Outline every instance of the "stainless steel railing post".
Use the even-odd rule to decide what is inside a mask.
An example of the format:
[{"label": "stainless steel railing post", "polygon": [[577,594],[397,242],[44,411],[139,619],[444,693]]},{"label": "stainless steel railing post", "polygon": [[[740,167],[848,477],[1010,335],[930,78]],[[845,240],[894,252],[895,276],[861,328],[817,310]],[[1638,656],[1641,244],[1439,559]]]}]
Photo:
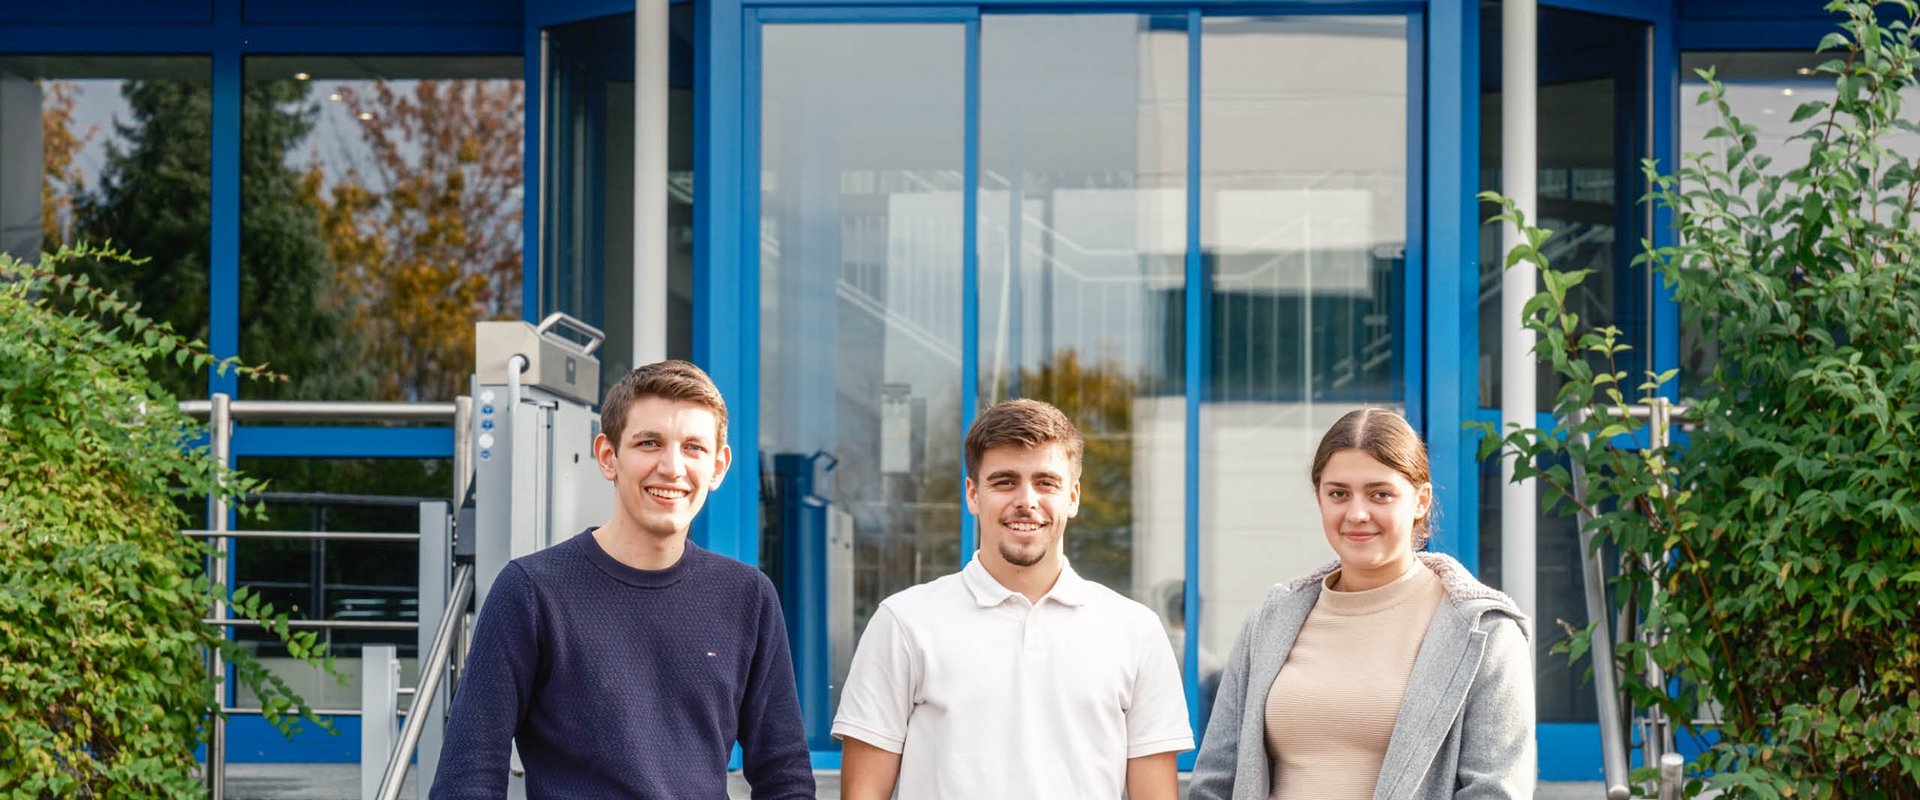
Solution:
[{"label": "stainless steel railing post", "polygon": [[419,669],[419,684],[410,702],[399,740],[389,760],[376,800],[395,800],[399,794],[406,772],[428,716],[425,711],[431,704],[447,670],[447,663],[455,630],[474,589],[474,566],[466,562],[456,569],[447,607],[444,611],[432,649]]},{"label": "stainless steel railing post", "polygon": [[[217,649],[211,654],[210,671],[215,695],[208,742],[206,779],[211,800],[224,800],[224,773],[226,761],[226,671],[222,653]],[[229,530],[229,509],[225,496],[217,492],[211,499],[209,527],[214,534],[213,582],[219,586],[213,608],[213,618],[226,619],[225,587],[230,540],[218,535]],[[220,471],[218,479],[220,490],[225,488],[225,471],[231,467],[231,443],[232,425],[230,399],[224,392],[212,395],[210,421],[213,456]],[[222,628],[219,635],[224,638],[230,634],[230,629]]]}]

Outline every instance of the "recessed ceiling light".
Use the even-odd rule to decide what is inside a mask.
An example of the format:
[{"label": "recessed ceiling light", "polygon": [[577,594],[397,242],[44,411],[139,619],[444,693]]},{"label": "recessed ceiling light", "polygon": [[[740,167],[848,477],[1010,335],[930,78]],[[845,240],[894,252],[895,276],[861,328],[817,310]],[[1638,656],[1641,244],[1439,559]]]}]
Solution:
[{"label": "recessed ceiling light", "polygon": [[1772,115],[1776,113],[1776,110],[1772,108],[1763,108],[1762,111],[1763,115]]},{"label": "recessed ceiling light", "polygon": [[303,72],[298,72],[293,75],[295,80],[302,81],[310,80],[311,77],[309,73]]},{"label": "recessed ceiling light", "polygon": [[1795,91],[1791,88],[1783,88],[1780,93],[1784,96],[1793,96]]},{"label": "recessed ceiling light", "polygon": [[334,102],[339,102],[343,100],[342,95],[337,92],[329,94],[328,99]]},{"label": "recessed ceiling light", "polygon": [[1796,73],[1803,76],[1811,75],[1814,73],[1814,69],[1807,67],[1801,67],[1796,70]]},{"label": "recessed ceiling light", "polygon": [[365,111],[359,113],[358,118],[363,121],[369,121],[374,118],[374,114],[370,112],[363,112]]}]

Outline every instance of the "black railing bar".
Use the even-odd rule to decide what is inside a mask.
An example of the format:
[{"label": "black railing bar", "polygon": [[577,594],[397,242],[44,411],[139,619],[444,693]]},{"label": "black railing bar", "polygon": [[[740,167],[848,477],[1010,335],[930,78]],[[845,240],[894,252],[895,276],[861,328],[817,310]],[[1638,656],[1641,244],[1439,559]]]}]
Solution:
[{"label": "black railing bar", "polygon": [[357,532],[242,530],[217,531],[201,529],[181,530],[182,535],[192,538],[300,540],[313,541],[362,541],[417,542],[421,535],[417,532]]},{"label": "black railing bar", "polygon": [[244,495],[246,502],[262,502],[295,505],[330,505],[372,507],[396,507],[413,508],[424,502],[445,501],[445,497],[420,497],[393,495],[350,494],[319,492],[288,492],[271,491]]}]

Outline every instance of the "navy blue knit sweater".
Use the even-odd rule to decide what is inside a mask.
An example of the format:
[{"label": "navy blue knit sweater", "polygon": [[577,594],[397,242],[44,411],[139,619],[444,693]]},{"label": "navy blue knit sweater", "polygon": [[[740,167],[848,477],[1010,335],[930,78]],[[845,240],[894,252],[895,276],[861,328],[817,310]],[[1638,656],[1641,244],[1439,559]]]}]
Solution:
[{"label": "navy blue knit sweater", "polygon": [[531,798],[726,798],[726,764],[736,739],[744,752],[744,771],[756,798],[813,798],[815,792],[781,609],[770,581],[754,568],[687,543],[682,559],[666,570],[648,571],[622,565],[598,546],[590,529],[571,540],[511,562],[496,578],[480,614],[463,678],[458,685],[431,799],[505,797],[510,741],[517,741]]}]

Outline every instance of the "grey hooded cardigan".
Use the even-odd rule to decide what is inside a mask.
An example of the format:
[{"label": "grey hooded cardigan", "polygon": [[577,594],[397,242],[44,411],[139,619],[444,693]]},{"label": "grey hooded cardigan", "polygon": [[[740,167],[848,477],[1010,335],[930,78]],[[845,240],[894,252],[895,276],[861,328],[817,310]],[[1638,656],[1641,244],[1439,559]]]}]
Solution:
[{"label": "grey hooded cardigan", "polygon": [[[1532,798],[1537,776],[1534,679],[1530,623],[1507,596],[1475,580],[1459,562],[1443,554],[1417,553],[1418,560],[1440,578],[1445,593],[1417,654],[1391,736],[1374,796],[1375,800],[1440,800],[1444,798]],[[1192,776],[1189,800],[1266,800],[1272,785],[1264,724],[1266,699],[1297,635],[1319,597],[1325,577],[1338,567],[1337,561],[1291,583],[1278,585],[1244,624],[1224,673]]]}]

